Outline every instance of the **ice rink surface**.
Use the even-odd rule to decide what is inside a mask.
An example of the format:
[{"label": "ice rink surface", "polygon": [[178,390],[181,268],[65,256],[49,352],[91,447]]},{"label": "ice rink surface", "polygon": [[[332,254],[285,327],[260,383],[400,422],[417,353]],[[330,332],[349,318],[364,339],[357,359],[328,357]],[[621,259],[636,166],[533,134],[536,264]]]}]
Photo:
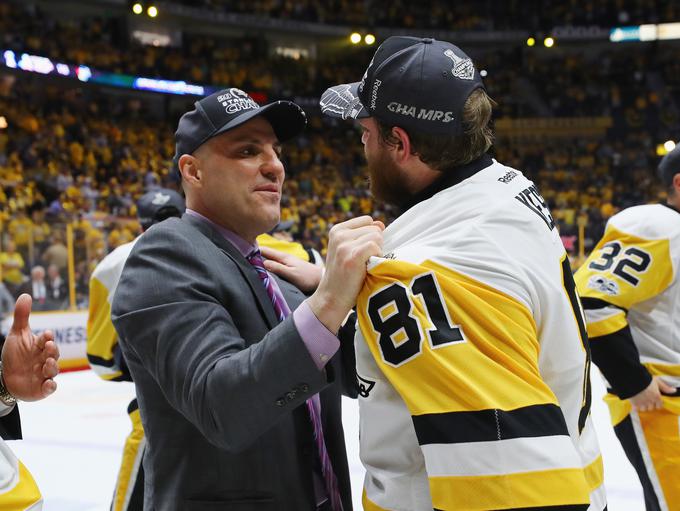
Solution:
[{"label": "ice rink surface", "polygon": [[[132,384],[100,381],[90,370],[61,374],[57,379],[59,387],[55,395],[44,401],[36,403],[20,403],[24,440],[9,442],[15,452],[33,474],[44,495],[44,511],[108,511],[124,440],[131,427],[125,410],[134,392]],[[606,484],[610,511],[644,511],[641,489],[635,473],[629,464],[610,426],[607,410],[601,399],[604,389],[597,374],[593,374],[593,413],[604,458]],[[361,510],[360,497],[364,471],[358,457],[358,411],[356,402],[345,398],[343,416],[353,487],[355,510]]]}]

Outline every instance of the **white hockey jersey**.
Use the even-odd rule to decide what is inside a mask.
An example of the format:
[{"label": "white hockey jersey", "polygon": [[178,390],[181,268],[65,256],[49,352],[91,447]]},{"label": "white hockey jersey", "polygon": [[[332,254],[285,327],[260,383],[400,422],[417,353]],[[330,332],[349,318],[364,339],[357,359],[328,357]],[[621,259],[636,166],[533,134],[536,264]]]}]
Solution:
[{"label": "white hockey jersey", "polygon": [[[631,207],[611,217],[607,224],[604,235],[575,276],[580,296],[602,300],[607,306],[586,310],[588,332],[593,337],[611,334],[629,325],[633,339],[640,354],[640,359],[652,375],[660,375],[670,385],[680,388],[680,286],[676,278],[677,269],[680,264],[680,212],[661,204]],[[677,399],[662,398],[666,408],[680,415],[680,404]]]},{"label": "white hockey jersey", "polygon": [[358,326],[356,341],[357,371],[360,389],[360,455],[366,471],[363,500],[364,509],[397,511],[526,509],[561,506],[600,511],[605,508],[602,461],[590,416],[589,360],[583,318],[564,248],[545,203],[530,180],[517,171],[488,159],[488,166],[411,207],[384,231],[384,257],[370,260],[366,282],[357,302]]},{"label": "white hockey jersey", "polygon": [[118,336],[111,320],[111,304],[122,272],[128,256],[139,238],[139,236],[132,241],[119,246],[98,263],[91,276],[89,283],[89,307],[87,327],[87,357],[92,368],[103,380],[111,380],[130,379],[129,375],[126,375],[116,361],[115,353],[118,343]]}]

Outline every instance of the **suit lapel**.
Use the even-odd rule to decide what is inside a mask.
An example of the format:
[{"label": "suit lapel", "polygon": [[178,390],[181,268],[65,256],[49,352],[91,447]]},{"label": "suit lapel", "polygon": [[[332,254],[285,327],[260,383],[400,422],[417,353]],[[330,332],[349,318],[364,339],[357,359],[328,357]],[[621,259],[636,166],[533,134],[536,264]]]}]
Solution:
[{"label": "suit lapel", "polygon": [[261,314],[265,319],[270,329],[275,327],[279,322],[270,299],[262,282],[253,268],[250,264],[232,244],[206,222],[186,214],[182,216],[182,221],[188,223],[199,231],[216,245],[234,264],[249,287],[256,299]]}]

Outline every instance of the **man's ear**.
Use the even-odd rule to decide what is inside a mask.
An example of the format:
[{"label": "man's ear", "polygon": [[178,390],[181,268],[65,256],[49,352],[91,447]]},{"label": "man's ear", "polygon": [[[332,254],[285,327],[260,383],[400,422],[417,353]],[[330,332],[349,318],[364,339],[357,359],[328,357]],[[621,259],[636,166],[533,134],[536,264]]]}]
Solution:
[{"label": "man's ear", "polygon": [[189,154],[183,154],[178,161],[178,166],[181,174],[184,181],[193,186],[201,186],[202,174],[200,167],[200,160],[194,156]]},{"label": "man's ear", "polygon": [[672,183],[672,185],[675,191],[676,196],[680,196],[680,173],[676,173],[673,178]]},{"label": "man's ear", "polygon": [[399,163],[404,163],[411,155],[411,145],[408,133],[400,127],[396,126],[392,128],[392,135],[397,141],[393,147],[396,161]]}]

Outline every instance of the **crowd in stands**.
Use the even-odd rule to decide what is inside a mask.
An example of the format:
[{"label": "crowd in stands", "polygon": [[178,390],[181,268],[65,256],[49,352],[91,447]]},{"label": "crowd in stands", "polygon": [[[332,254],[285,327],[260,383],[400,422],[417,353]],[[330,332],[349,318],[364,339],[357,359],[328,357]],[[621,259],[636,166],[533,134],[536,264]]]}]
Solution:
[{"label": "crowd in stands", "polygon": [[357,26],[439,29],[444,30],[549,30],[556,26],[588,26],[595,25],[605,27],[674,21],[680,20],[680,6],[672,0],[561,0],[548,2],[538,0],[457,0],[454,4],[445,0],[432,0],[421,2],[394,0],[388,4],[374,0],[336,0],[321,2],[317,0],[292,1],[288,0],[180,0],[183,5],[239,13],[256,14],[273,18]]},{"label": "crowd in stands", "polygon": [[[9,126],[0,132],[0,261],[5,291],[15,295],[27,286],[42,290],[41,279],[52,280],[55,273],[66,283],[68,226],[72,229],[76,303],[86,303],[89,272],[106,253],[140,234],[134,203],[141,194],[156,187],[179,187],[171,162],[176,114],[152,111],[143,96],[116,96],[97,88],[63,80],[52,81],[18,72],[0,75],[0,112]],[[569,254],[578,255],[578,222],[585,223],[585,253],[601,235],[606,219],[623,207],[660,199],[663,193],[652,177],[658,159],[654,151],[660,137],[677,135],[680,80],[673,48],[638,46],[596,53],[574,50],[552,58],[539,57],[519,47],[481,53],[477,67],[488,71],[485,87],[498,103],[495,118],[584,116],[612,118],[612,125],[605,137],[500,138],[492,151],[499,161],[523,171],[536,182],[551,207]],[[58,22],[25,16],[27,7],[0,3],[0,37],[3,48],[21,49],[69,63],[80,63],[128,74],[153,74],[199,82],[233,85],[277,97],[319,94],[325,86],[359,77],[369,57],[353,53],[325,60],[286,60],[285,67],[270,59],[258,39],[220,40],[208,37],[188,39],[182,49],[143,48],[141,52],[131,52],[115,38],[114,21]],[[307,132],[285,148],[284,157],[288,176],[282,200],[282,218],[295,220],[294,238],[323,252],[329,227],[354,215],[371,214],[388,222],[399,212],[374,201],[367,190],[365,164],[358,131],[351,124],[323,118],[311,107]],[[63,286],[57,294],[44,292],[44,310],[67,305]],[[293,7],[297,2],[262,2],[248,5]],[[46,23],[39,36],[35,23]],[[365,6],[371,2],[337,2]],[[0,285],[0,314],[4,291]],[[642,9],[648,2],[633,2]],[[337,5],[330,12],[341,12]]]}]

